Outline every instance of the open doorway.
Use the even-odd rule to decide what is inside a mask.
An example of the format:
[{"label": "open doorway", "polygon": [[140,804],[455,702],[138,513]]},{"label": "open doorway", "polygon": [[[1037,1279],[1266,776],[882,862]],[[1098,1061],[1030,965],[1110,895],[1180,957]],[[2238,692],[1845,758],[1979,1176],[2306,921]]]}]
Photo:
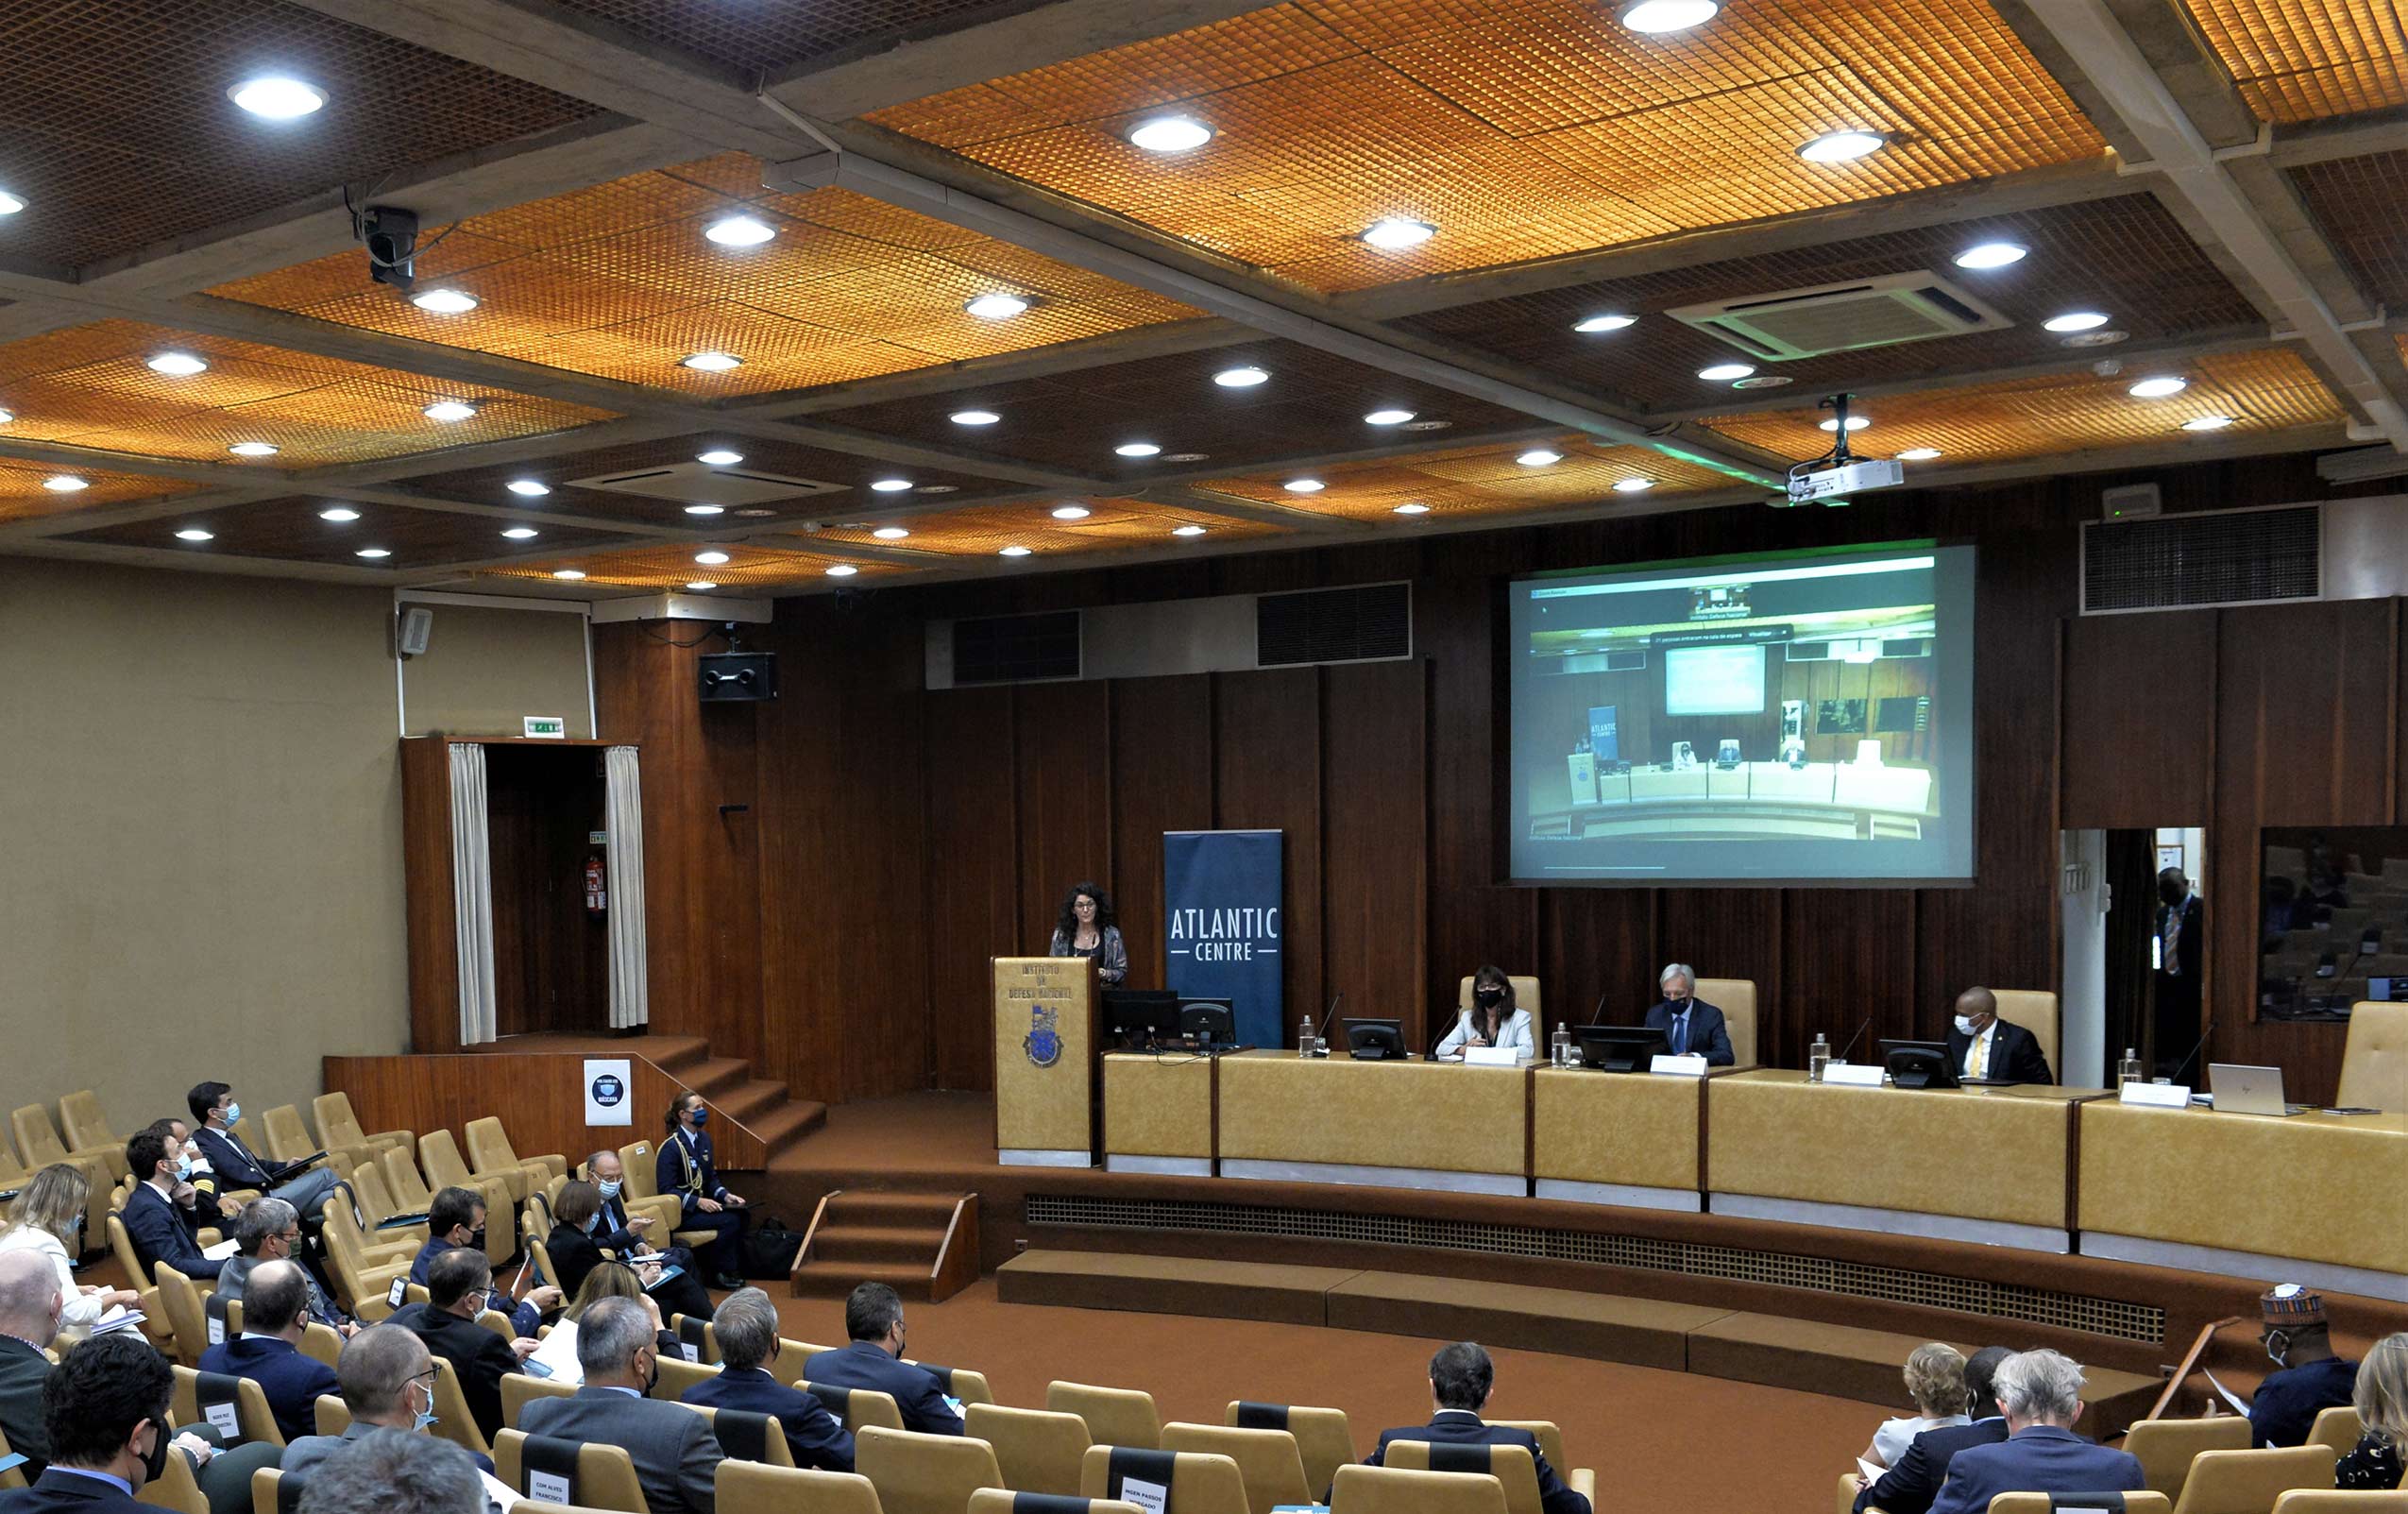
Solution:
[{"label": "open doorway", "polygon": [[2196,1074],[2196,1057],[2206,1018],[2209,974],[2203,901],[2195,883],[2204,859],[2204,830],[2194,825],[2061,832],[2064,886],[2060,889],[2065,1066],[2060,1076],[2068,1085],[2109,1086],[2127,1047],[2150,1075],[2179,1082]]}]

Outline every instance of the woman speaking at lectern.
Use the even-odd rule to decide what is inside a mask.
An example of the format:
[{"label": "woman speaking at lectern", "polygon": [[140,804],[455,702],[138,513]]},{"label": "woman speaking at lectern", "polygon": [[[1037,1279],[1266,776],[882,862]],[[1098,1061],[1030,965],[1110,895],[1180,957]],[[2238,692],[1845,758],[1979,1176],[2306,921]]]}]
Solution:
[{"label": "woman speaking at lectern", "polygon": [[1096,959],[1099,986],[1109,988],[1122,985],[1128,966],[1125,944],[1116,925],[1108,896],[1093,882],[1077,883],[1062,904],[1047,955]]}]

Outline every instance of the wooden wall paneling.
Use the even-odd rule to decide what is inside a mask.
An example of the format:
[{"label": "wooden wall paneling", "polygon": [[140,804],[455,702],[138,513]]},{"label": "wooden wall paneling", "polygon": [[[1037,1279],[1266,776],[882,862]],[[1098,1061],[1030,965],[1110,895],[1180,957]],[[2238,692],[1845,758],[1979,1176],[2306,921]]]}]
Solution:
[{"label": "wooden wall paneling", "polygon": [[455,1050],[460,1046],[456,913],[452,880],[449,759],[447,741],[438,736],[400,740],[403,809],[403,850],[412,1048],[420,1054]]},{"label": "wooden wall paneling", "polygon": [[1313,1004],[1316,1013],[1328,999],[1323,988],[1321,743],[1320,685],[1316,669],[1213,673],[1215,748],[1215,829],[1276,829],[1283,832],[1283,1023],[1301,1012],[1297,1006]]},{"label": "wooden wall paneling", "polygon": [[1417,660],[1329,667],[1321,674],[1321,890],[1325,978],[1315,1002],[1289,1004],[1288,1025],[1309,1012],[1317,1024],[1336,993],[1347,995],[1341,1013],[1400,1018],[1410,1027],[1425,1027],[1440,1003],[1452,1004],[1452,979],[1434,986],[1426,978],[1426,672]]},{"label": "wooden wall paneling", "polygon": [[1020,950],[1033,955],[1045,952],[1067,890],[1085,880],[1108,888],[1111,864],[1112,777],[1110,690],[1104,683],[1083,682],[1024,685],[1013,689],[1020,880]]},{"label": "wooden wall paneling", "polygon": [[992,1088],[990,957],[1027,953],[1020,924],[1012,691],[1007,688],[929,691],[924,697],[925,886],[926,927],[915,948],[927,955],[934,1083],[941,1089]]},{"label": "wooden wall paneling", "polygon": [[1851,1061],[1875,1061],[1879,1038],[1916,1039],[1923,1017],[1915,974],[1915,921],[1917,890],[1791,889],[1782,895],[1779,1003],[1785,1008],[1774,1023],[1759,1027],[1759,1058],[1772,1065],[1803,1066],[1814,1029],[1826,1027],[1835,1050],[1870,1015],[1873,1023]]},{"label": "wooden wall paneling", "polygon": [[[1533,1026],[1543,1057],[1554,1024],[1635,1024],[1655,998],[1655,978],[1663,963],[1656,956],[1658,890],[1644,888],[1563,888],[1537,891],[1541,948],[1536,967],[1542,981],[1545,1024]],[[1435,987],[1441,999],[1453,995],[1460,977],[1475,964],[1469,964]],[[1515,963],[1500,962],[1509,973],[1520,970]]]},{"label": "wooden wall paneling", "polygon": [[1116,680],[1110,686],[1111,840],[1111,887],[1130,956],[1130,986],[1161,986],[1166,983],[1162,834],[1165,831],[1210,828],[1213,822],[1213,753],[1212,680],[1205,674]]},{"label": "wooden wall paneling", "polygon": [[2196,612],[2076,617],[2064,622],[2065,677],[2060,743],[2061,772],[2060,826],[2069,829],[2145,827],[2203,825],[2212,806],[2217,634],[2216,612]]},{"label": "wooden wall paneling", "polygon": [[1656,940],[1639,981],[1621,988],[1608,1005],[1609,1014],[1625,994],[1645,994],[1640,1009],[1654,1001],[1654,974],[1672,961],[1689,963],[1701,977],[1749,978],[1757,987],[1759,1060],[1772,1065],[1789,1031],[1786,1021],[1806,1012],[1806,1038],[1821,1028],[1831,1032],[1835,1050],[1864,1012],[1838,1006],[1827,1011],[1814,1001],[1796,1011],[1784,1000],[1783,912],[1791,892],[1775,889],[1667,889],[1658,891]]}]

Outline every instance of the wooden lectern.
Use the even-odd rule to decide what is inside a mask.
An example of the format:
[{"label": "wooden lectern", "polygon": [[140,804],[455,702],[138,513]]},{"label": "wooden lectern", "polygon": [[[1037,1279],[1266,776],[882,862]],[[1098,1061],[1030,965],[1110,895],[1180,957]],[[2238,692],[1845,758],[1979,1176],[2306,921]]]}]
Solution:
[{"label": "wooden lectern", "polygon": [[1094,1102],[1097,1086],[1097,981],[1094,961],[1072,957],[992,958],[997,1148],[1000,1165],[1088,1167],[1096,1163]]}]

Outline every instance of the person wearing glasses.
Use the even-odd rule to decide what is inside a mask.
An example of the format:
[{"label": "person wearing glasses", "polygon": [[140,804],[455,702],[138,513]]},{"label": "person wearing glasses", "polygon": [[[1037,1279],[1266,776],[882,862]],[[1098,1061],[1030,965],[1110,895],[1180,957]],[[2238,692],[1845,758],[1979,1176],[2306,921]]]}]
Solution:
[{"label": "person wearing glasses", "polygon": [[1122,986],[1128,969],[1128,952],[1108,895],[1092,881],[1077,883],[1062,902],[1048,949],[1048,956],[1095,959],[1099,986],[1109,988]]},{"label": "person wearing glasses", "polygon": [[[340,1394],[349,1414],[349,1424],[340,1436],[308,1435],[290,1441],[279,1464],[287,1475],[303,1475],[337,1450],[382,1430],[423,1435],[435,1420],[436,1368],[425,1342],[409,1331],[385,1324],[365,1330],[345,1344],[335,1369]],[[477,1456],[482,1471],[493,1470],[488,1459]]]},{"label": "person wearing glasses", "polygon": [[503,1426],[500,1378],[521,1370],[520,1363],[538,1349],[538,1340],[523,1335],[507,1342],[479,1322],[479,1316],[495,1294],[489,1259],[479,1250],[462,1245],[434,1256],[429,1269],[428,1301],[404,1305],[384,1322],[418,1336],[431,1353],[450,1361],[470,1418],[489,1443]]}]

